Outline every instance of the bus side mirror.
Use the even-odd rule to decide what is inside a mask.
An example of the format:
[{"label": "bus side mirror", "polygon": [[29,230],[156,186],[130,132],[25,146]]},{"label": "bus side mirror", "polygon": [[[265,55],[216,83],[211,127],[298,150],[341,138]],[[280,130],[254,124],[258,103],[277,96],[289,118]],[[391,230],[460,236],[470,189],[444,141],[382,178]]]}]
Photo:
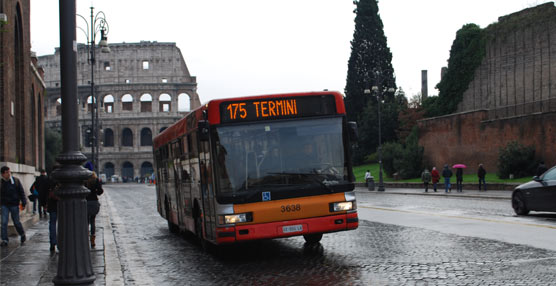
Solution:
[{"label": "bus side mirror", "polygon": [[203,120],[198,122],[198,126],[199,134],[200,141],[209,141],[209,124],[207,121]]},{"label": "bus side mirror", "polygon": [[353,121],[349,121],[351,122],[348,122],[348,127],[349,137],[351,142],[354,143],[358,141],[358,134],[357,123]]}]

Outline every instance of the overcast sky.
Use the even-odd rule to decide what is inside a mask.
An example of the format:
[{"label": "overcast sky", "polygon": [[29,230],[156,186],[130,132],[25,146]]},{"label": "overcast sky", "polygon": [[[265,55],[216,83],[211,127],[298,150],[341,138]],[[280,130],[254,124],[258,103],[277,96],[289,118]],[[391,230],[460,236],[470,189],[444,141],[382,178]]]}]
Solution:
[{"label": "overcast sky", "polygon": [[[91,3],[97,11],[103,11],[110,26],[108,40],[112,43],[148,41],[175,42],[181,51],[191,74],[197,77],[199,95],[203,103],[216,98],[285,92],[309,91],[326,89],[344,91],[354,27],[354,5],[351,0],[161,0],[154,1],[133,0],[77,0],[77,13],[89,18]],[[378,5],[388,43],[393,55],[393,63],[398,85],[404,89],[408,98],[421,91],[421,70],[428,69],[429,83],[429,95],[438,93],[434,88],[440,79],[440,68],[447,65],[450,48],[457,30],[467,23],[474,23],[484,28],[497,20],[501,16],[549,1],[521,0],[381,0]],[[39,55],[53,54],[55,47],[59,46],[58,0],[31,0],[31,37],[32,49]],[[78,30],[77,39],[80,43],[86,42],[85,36]],[[83,22],[77,21],[79,26],[85,27]]]}]

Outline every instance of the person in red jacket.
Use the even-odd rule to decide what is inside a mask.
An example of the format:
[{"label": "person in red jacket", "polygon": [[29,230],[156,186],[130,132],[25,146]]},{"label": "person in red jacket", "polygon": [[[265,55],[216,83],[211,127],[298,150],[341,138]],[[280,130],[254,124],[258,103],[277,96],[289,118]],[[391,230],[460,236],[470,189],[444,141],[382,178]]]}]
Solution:
[{"label": "person in red jacket", "polygon": [[437,192],[437,183],[439,182],[440,176],[440,175],[436,167],[433,167],[433,168],[431,172],[432,181],[433,185],[434,192]]}]

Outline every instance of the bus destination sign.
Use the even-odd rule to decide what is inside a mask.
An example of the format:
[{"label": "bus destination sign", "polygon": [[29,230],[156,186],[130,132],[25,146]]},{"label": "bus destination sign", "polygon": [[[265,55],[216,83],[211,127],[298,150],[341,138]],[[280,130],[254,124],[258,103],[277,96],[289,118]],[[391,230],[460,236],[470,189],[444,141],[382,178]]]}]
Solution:
[{"label": "bus destination sign", "polygon": [[306,96],[302,96],[286,98],[269,98],[241,101],[224,102],[220,104],[221,123],[225,123],[249,121],[269,120],[311,116],[331,115],[336,113],[335,102],[333,95]]}]

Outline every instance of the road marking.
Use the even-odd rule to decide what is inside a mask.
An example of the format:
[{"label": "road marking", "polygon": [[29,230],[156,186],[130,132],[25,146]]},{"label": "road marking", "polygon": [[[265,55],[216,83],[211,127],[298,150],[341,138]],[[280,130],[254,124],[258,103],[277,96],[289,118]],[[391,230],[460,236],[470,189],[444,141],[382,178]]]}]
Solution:
[{"label": "road marking", "polygon": [[363,206],[359,205],[358,208],[364,208],[377,210],[397,212],[408,213],[415,214],[430,215],[441,217],[474,220],[488,222],[498,223],[502,223],[515,225],[528,226],[545,228],[552,229],[556,229],[556,226],[544,225],[540,224],[526,223],[517,222],[491,219],[480,218],[460,216],[450,215],[445,215],[433,213],[418,211],[403,210],[388,208],[377,207]]}]

